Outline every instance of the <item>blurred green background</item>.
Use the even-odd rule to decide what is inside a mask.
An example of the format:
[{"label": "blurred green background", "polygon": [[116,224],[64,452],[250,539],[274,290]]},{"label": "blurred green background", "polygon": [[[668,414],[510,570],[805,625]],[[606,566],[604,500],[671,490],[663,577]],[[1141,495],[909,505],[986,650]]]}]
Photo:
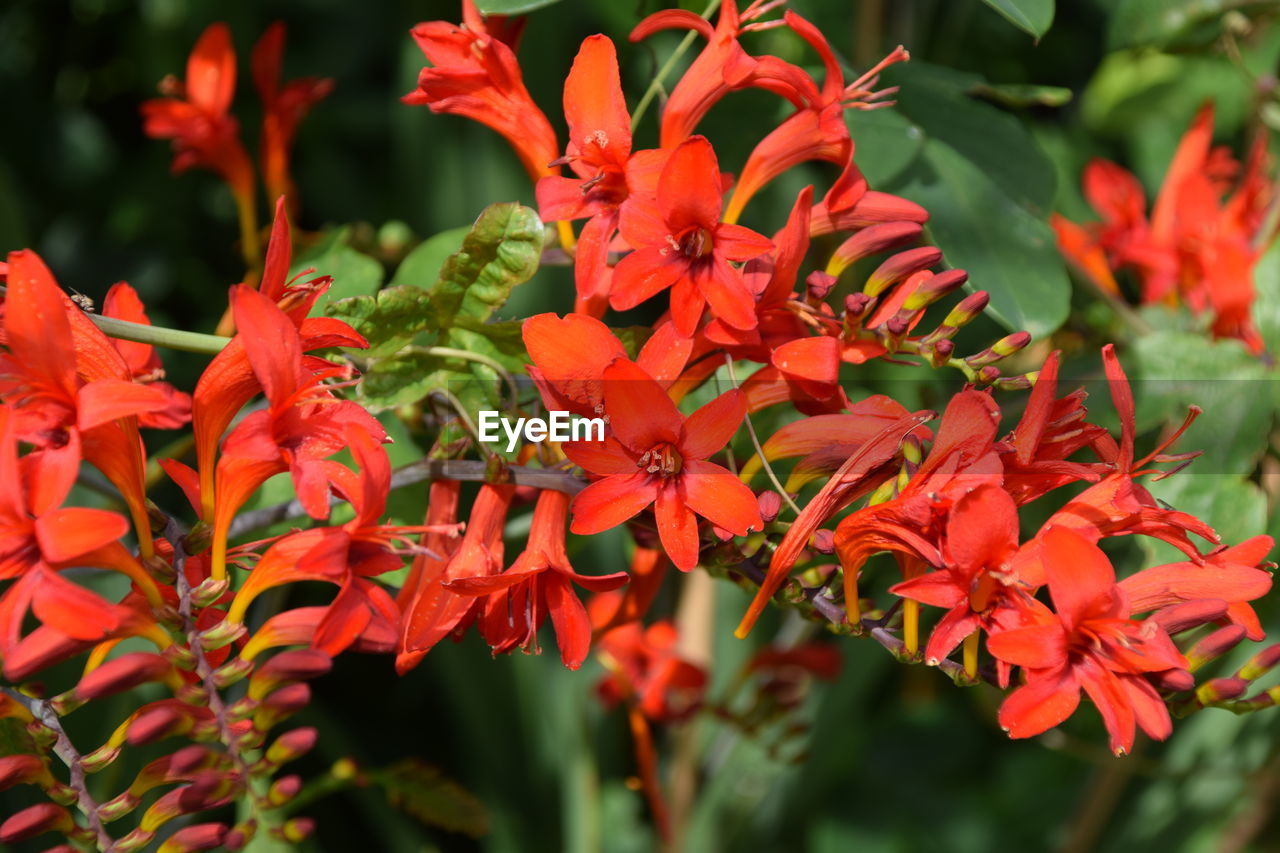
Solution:
[{"label": "blurred green background", "polygon": [[[417,21],[458,18],[457,4],[444,2],[11,0],[0,10],[0,247],[39,250],[64,285],[96,298],[121,278],[137,286],[157,323],[208,331],[222,312],[226,287],[240,279],[232,198],[210,172],[169,176],[169,145],[142,136],[137,107],[166,73],[182,74],[189,49],[207,23],[223,19],[233,29],[242,74],[235,107],[247,141],[256,140],[259,115],[248,77],[248,50],[271,20],[289,25],[285,76],[329,75],[337,88],[302,125],[293,157],[304,229],[319,232],[355,222],[344,239],[393,266],[413,241],[468,224],[492,201],[533,200],[529,181],[500,138],[477,124],[400,104],[423,61],[406,32]],[[1044,220],[1053,209],[1087,220],[1078,175],[1089,156],[1108,156],[1132,167],[1153,194],[1179,136],[1204,98],[1218,102],[1218,138],[1237,146],[1272,107],[1280,31],[1270,23],[1277,3],[1205,3],[1182,0],[1073,0],[1059,3],[1050,30],[1037,40],[979,0],[795,0],[789,5],[818,24],[852,68],[863,68],[902,42],[914,61],[885,75],[885,83],[903,86],[896,109],[849,115],[861,165],[875,188],[899,193],[930,207],[934,240],[986,290],[1008,326],[1049,334],[1069,355],[1068,377],[1094,373],[1099,343],[1131,334],[1069,279]],[[993,722],[999,696],[987,688],[959,690],[935,671],[898,665],[874,643],[845,640],[843,676],[815,688],[793,720],[812,723],[807,733],[746,736],[712,720],[658,736],[665,751],[695,752],[702,781],[685,840],[685,850],[931,851],[1280,849],[1275,804],[1280,788],[1280,714],[1202,713],[1178,726],[1172,741],[1114,761],[1092,709],[1036,742],[1009,742]],[[635,768],[625,718],[601,710],[591,693],[599,666],[566,673],[554,654],[493,659],[475,636],[435,650],[406,678],[395,677],[390,657],[343,656],[301,719],[322,727],[320,745],[297,771],[315,778],[344,755],[373,768],[415,755],[470,793],[445,786],[431,794],[446,812],[476,797],[487,816],[488,833],[477,839],[414,821],[374,788],[328,797],[309,809],[320,821],[312,849],[648,850],[656,844],[641,795],[625,783]],[[1191,340],[1173,324],[1129,355],[1137,375],[1259,382],[1221,386],[1221,402],[1181,447],[1216,446],[1208,474],[1173,480],[1162,495],[1216,523],[1231,540],[1277,525],[1258,473],[1275,412],[1271,376],[1232,347]],[[662,4],[651,0],[565,0],[531,15],[520,54],[528,87],[560,130],[560,86],[581,38],[601,30],[615,38],[632,104],[678,39],[671,34],[630,46],[625,33]],[[730,170],[786,110],[774,96],[750,91],[727,98],[702,126]],[[753,647],[797,626],[774,611],[746,644],[730,635],[750,595],[723,581],[716,584],[713,697],[723,690]],[[833,176],[817,168],[790,173],[752,204],[745,223],[768,232],[780,226],[798,187]],[[851,374],[850,395],[872,384],[909,404],[954,390],[951,380],[921,381],[879,368]],[[567,272],[548,269],[518,291],[506,314],[570,309]],[[72,717],[72,736],[99,742],[138,700],[121,698]],[[820,69],[801,41],[777,29],[747,38],[747,48]],[[574,553],[580,571],[621,569],[621,538],[602,537]],[[1157,428],[1186,402],[1166,391],[1147,395],[1143,426]],[[1259,278],[1264,309],[1280,318],[1280,265],[1273,256]],[[168,361],[173,379],[189,388],[203,360],[174,354]],[[1134,566],[1154,556],[1124,542],[1118,550]],[[990,318],[972,336],[990,342],[1003,328]],[[421,508],[421,493],[400,497],[406,519]],[[376,267],[354,286],[374,288],[383,271]],[[1280,321],[1260,318],[1274,349]],[[1051,11],[1051,1],[994,4]],[[651,112],[639,144],[657,140]],[[1185,357],[1170,369],[1171,344]]]}]

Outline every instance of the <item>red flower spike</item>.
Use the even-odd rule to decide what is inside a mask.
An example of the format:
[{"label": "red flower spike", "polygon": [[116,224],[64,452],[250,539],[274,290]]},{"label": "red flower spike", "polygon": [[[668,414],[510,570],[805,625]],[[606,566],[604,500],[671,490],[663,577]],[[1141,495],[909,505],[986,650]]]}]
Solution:
[{"label": "red flower spike", "polygon": [[1039,624],[996,633],[988,640],[988,649],[997,659],[1023,668],[1027,682],[1006,698],[999,714],[1000,723],[1014,738],[1031,737],[1059,724],[1075,710],[1082,688],[1101,712],[1110,736],[1111,748],[1118,755],[1132,750],[1136,725],[1155,739],[1164,739],[1172,730],[1166,705],[1146,678],[1147,674],[1187,668],[1187,663],[1157,622],[1131,620],[1126,595],[1115,583],[1114,570],[1103,551],[1071,530],[1050,527],[1040,536],[1044,544],[1044,567],[1056,613]]},{"label": "red flower spike", "polygon": [[283,23],[277,21],[268,27],[254,47],[251,62],[255,87],[263,104],[263,115],[260,164],[268,199],[286,197],[293,203],[297,195],[289,171],[290,150],[299,124],[312,107],[333,92],[333,79],[310,77],[289,81],[281,85],[282,70],[286,31]]},{"label": "red flower spike", "polygon": [[662,171],[656,199],[652,204],[633,198],[622,208],[621,234],[634,249],[614,269],[611,304],[617,311],[632,308],[667,288],[671,288],[671,310],[676,329],[687,338],[695,332],[707,303],[716,317],[735,329],[750,329],[756,326],[754,299],[731,261],[745,261],[770,251],[772,242],[749,229],[719,222],[722,202],[720,174],[714,151],[703,137],[693,137],[675,149]]},{"label": "red flower spike", "polygon": [[172,139],[175,152],[173,170],[176,175],[193,167],[207,168],[219,174],[239,199],[248,199],[252,204],[253,188],[252,165],[240,141],[238,122],[229,112],[236,81],[236,60],[229,29],[224,23],[213,23],[203,32],[193,48],[188,61],[185,83],[172,83],[175,97],[148,100],[141,105],[145,135],[159,139]]},{"label": "red flower spike", "polygon": [[573,570],[565,550],[565,527],[570,497],[562,492],[543,489],[538,498],[526,549],[505,572],[497,575],[465,577],[445,581],[443,587],[459,595],[486,597],[483,614],[480,618],[480,631],[497,655],[519,647],[526,650],[536,647],[536,632],[547,616],[551,618],[564,666],[577,670],[589,653],[591,628],[586,609],[572,589],[573,584],[598,592],[615,589],[627,582],[626,571],[597,576],[580,575]]},{"label": "red flower spike", "polygon": [[463,0],[464,23],[460,26],[440,21],[419,24],[410,31],[414,39],[432,66],[421,69],[416,89],[401,98],[407,104],[428,106],[433,112],[460,115],[486,125],[502,135],[514,149],[531,178],[535,181],[556,171],[548,165],[558,157],[559,148],[554,131],[543,113],[533,101],[523,83],[521,71],[512,48],[502,40],[506,32],[491,33],[489,23],[480,16],[472,0]]},{"label": "red flower spike", "polygon": [[736,389],[723,394],[685,420],[658,383],[635,364],[619,358],[604,372],[605,409],[613,432],[604,443],[569,442],[562,446],[569,458],[589,472],[603,477],[579,493],[573,500],[573,533],[593,534],[621,524],[652,504],[664,550],[681,571],[691,570],[698,562],[698,515],[739,536],[762,526],[755,496],[748,487],[721,466],[705,461],[728,442],[746,414],[744,396]]}]

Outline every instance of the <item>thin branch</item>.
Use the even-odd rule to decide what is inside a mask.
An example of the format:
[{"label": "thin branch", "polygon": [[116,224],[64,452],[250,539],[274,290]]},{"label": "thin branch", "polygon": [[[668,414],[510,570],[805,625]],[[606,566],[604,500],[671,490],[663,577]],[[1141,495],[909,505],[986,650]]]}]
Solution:
[{"label": "thin branch", "polygon": [[33,699],[13,690],[5,688],[4,692],[21,703],[45,726],[54,732],[56,736],[53,751],[69,769],[69,787],[77,793],[77,805],[86,819],[88,828],[93,833],[99,850],[106,851],[112,848],[114,840],[106,831],[99,815],[99,806],[88,789],[81,755],[69,739],[58,716],[47,701]]},{"label": "thin branch", "polygon": [[[663,88],[665,79],[672,71],[679,60],[692,44],[697,36],[696,31],[690,31],[683,38],[671,55],[659,69],[653,80],[643,94],[632,115],[631,128],[634,132],[648,107],[652,101]],[[721,6],[721,0],[712,0],[700,15],[704,18],[708,18]]]},{"label": "thin branch", "polygon": [[[797,516],[801,515],[801,510],[784,488],[770,464],[763,450],[762,445],[755,430],[749,412],[744,417],[748,432],[755,450],[770,481],[777,491],[780,497],[784,500]],[[736,388],[740,387],[734,371],[732,355],[726,354],[725,358],[730,380]]]}]

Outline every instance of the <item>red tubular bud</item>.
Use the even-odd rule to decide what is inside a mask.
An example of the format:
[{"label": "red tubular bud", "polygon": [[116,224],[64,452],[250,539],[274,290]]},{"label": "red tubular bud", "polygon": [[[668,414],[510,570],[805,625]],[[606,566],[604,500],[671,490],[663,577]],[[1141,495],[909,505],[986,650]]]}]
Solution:
[{"label": "red tubular bud", "polygon": [[1249,682],[1239,678],[1229,677],[1212,679],[1196,689],[1196,697],[1202,704],[1207,705],[1223,702],[1240,697],[1249,689]]},{"label": "red tubular bud", "polygon": [[313,748],[319,735],[314,727],[304,727],[289,731],[276,739],[267,750],[265,758],[270,765],[278,766],[301,757]]},{"label": "red tubular bud", "polygon": [[194,716],[173,705],[167,704],[152,708],[139,714],[129,726],[127,736],[130,745],[139,746],[156,741],[175,734],[182,734],[189,730],[194,722]]},{"label": "red tubular bud", "polygon": [[826,528],[815,531],[811,539],[811,545],[816,552],[829,555],[835,552],[834,532]]},{"label": "red tubular bud", "polygon": [[207,578],[191,591],[192,602],[198,607],[208,607],[220,599],[229,589],[230,583],[228,579],[215,580],[211,578]]},{"label": "red tubular bud", "polygon": [[839,275],[852,264],[863,258],[913,242],[919,238],[923,232],[923,226],[917,222],[900,221],[876,224],[862,229],[846,240],[837,248],[828,264],[826,271],[835,276]]},{"label": "red tubular bud", "polygon": [[275,690],[258,705],[253,718],[254,729],[265,732],[281,721],[299,712],[309,703],[311,696],[310,688],[304,683],[293,683]]},{"label": "red tubular bud", "polygon": [[31,806],[12,815],[0,825],[0,842],[11,844],[51,831],[55,831],[65,834],[76,827],[72,818],[66,810],[55,804],[46,802]]},{"label": "red tubular bud", "polygon": [[1256,654],[1236,673],[1236,677],[1251,681],[1263,676],[1280,662],[1280,644],[1274,644]]},{"label": "red tubular bud", "polygon": [[942,251],[934,247],[922,247],[897,253],[885,261],[868,277],[862,291],[870,296],[878,296],[890,287],[914,274],[937,264],[942,258]]},{"label": "red tubular bud", "polygon": [[244,625],[224,620],[203,631],[199,636],[202,647],[207,651],[217,650],[226,646],[237,640],[247,632]]},{"label": "red tubular bud", "polygon": [[37,755],[18,754],[0,757],[0,791],[21,784],[38,784],[51,779],[44,761]]},{"label": "red tubular bud", "polygon": [[178,830],[158,848],[157,853],[196,853],[200,851],[210,850],[223,845],[228,829],[224,823],[204,823],[191,825]]},{"label": "red tubular bud", "polygon": [[310,649],[301,649],[279,653],[259,668],[250,680],[248,694],[251,699],[259,700],[281,683],[309,680],[326,674],[332,668],[332,659],[322,652]]},{"label": "red tubular bud", "polygon": [[75,695],[82,700],[93,700],[131,689],[141,684],[166,679],[173,671],[172,664],[161,655],[145,652],[132,652],[109,661],[83,677],[75,689]]},{"label": "red tubular bud", "polygon": [[295,844],[302,842],[314,832],[315,822],[312,818],[299,817],[291,819],[285,823],[281,830],[281,835],[285,840]]},{"label": "red tubular bud", "polygon": [[806,282],[808,298],[814,302],[820,302],[827,297],[837,282],[836,277],[822,271],[814,271],[806,278]]},{"label": "red tubular bud", "polygon": [[1185,655],[1189,663],[1189,669],[1193,672],[1208,662],[1217,658],[1234,648],[1246,636],[1246,628],[1239,625],[1229,625],[1213,632],[1196,643]]},{"label": "red tubular bud", "polygon": [[963,298],[948,314],[943,321],[935,330],[925,337],[925,342],[931,342],[952,337],[962,327],[976,319],[986,308],[990,300],[989,295],[984,291],[979,291]]},{"label": "red tubular bud", "polygon": [[1225,617],[1228,607],[1225,601],[1214,599],[1201,599],[1174,604],[1155,611],[1150,617],[1169,634],[1172,635],[1204,625]]},{"label": "red tubular bud", "polygon": [[1030,333],[1023,331],[1012,334],[1001,339],[987,349],[965,359],[966,363],[975,368],[995,363],[1025,348],[1032,340]]},{"label": "red tubular bud", "polygon": [[148,808],[140,821],[138,829],[144,832],[153,833],[168,821],[185,814],[192,814],[223,805],[233,800],[243,787],[239,777],[213,771],[197,774],[191,784],[180,786],[165,793]]},{"label": "red tubular bud", "polygon": [[934,275],[921,285],[909,296],[905,300],[899,316],[909,317],[959,288],[967,281],[968,275],[966,271],[958,269],[951,269]]},{"label": "red tubular bud", "polygon": [[757,497],[759,511],[763,521],[767,524],[775,520],[780,512],[782,505],[782,500],[778,493],[772,490],[766,490]]},{"label": "red tubular bud", "polygon": [[292,800],[300,791],[302,787],[302,780],[300,776],[291,775],[281,778],[272,784],[267,795],[268,802],[273,806],[281,806]]},{"label": "red tubular bud", "polygon": [[1151,674],[1149,678],[1153,685],[1160,689],[1175,692],[1182,692],[1192,690],[1195,686],[1195,679],[1188,671],[1179,669],[1173,669]]}]

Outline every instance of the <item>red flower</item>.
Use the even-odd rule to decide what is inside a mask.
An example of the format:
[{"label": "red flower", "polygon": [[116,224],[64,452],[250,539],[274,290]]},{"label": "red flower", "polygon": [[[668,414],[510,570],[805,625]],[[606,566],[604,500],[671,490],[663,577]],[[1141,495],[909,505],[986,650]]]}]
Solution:
[{"label": "red flower", "polygon": [[[192,401],[190,395],[163,381],[165,372],[158,354],[152,345],[112,338],[111,343],[120,353],[127,365],[133,381],[148,385],[164,394],[169,404],[163,409],[138,413],[139,426],[158,429],[178,429],[190,421]],[[150,326],[150,320],[135,290],[125,282],[118,282],[108,290],[102,306],[102,316]]]},{"label": "red flower", "polygon": [[537,198],[541,218],[548,222],[590,217],[579,236],[575,258],[575,282],[580,299],[609,293],[608,247],[618,228],[619,207],[628,196],[627,169],[631,151],[630,119],[621,87],[614,43],[601,34],[585,39],[567,78],[564,91],[564,109],[569,128],[569,142],[562,162],[566,162],[578,178],[547,175],[537,182]]},{"label": "red flower", "polygon": [[410,33],[432,66],[421,70],[416,89],[401,98],[407,104],[428,106],[433,112],[461,115],[483,124],[503,135],[516,152],[533,181],[555,172],[548,165],[558,157],[559,147],[553,129],[524,86],[521,71],[512,48],[501,39],[505,32],[491,33],[492,23],[481,17],[472,0],[462,0],[463,24],[459,26],[442,21],[417,24]]},{"label": "red flower", "polygon": [[145,101],[141,107],[145,134],[151,137],[172,139],[175,152],[172,171],[179,173],[196,166],[209,169],[217,173],[228,183],[239,198],[253,199],[252,165],[238,137],[238,122],[229,113],[236,83],[236,59],[229,29],[224,23],[214,23],[205,30],[197,41],[188,60],[185,84],[168,77],[162,85],[166,92],[175,96]]},{"label": "red flower", "polygon": [[[596,684],[597,694],[606,707],[613,707],[627,700],[636,702],[641,713],[650,721],[662,723],[680,722],[696,712],[702,702],[708,680],[705,669],[679,657],[676,627],[666,620],[644,626],[638,622],[623,624],[608,631],[600,638],[598,656],[610,672]],[[598,596],[590,602],[592,612],[609,604],[609,597]]]},{"label": "red flower", "polygon": [[244,418],[225,439],[217,469],[216,499],[213,520],[213,549],[212,575],[216,580],[225,576],[225,536],[236,511],[263,482],[276,473],[290,471],[299,501],[314,519],[328,516],[330,484],[336,473],[327,458],[349,445],[348,429],[362,430],[377,442],[385,441],[386,434],[376,420],[357,403],[335,399],[323,380],[345,374],[345,368],[334,366],[312,371],[303,356],[301,336],[289,317],[266,296],[241,284],[231,289],[231,304],[241,342],[256,378],[267,398],[269,408],[255,412]]},{"label": "red flower", "polygon": [[1017,578],[1009,565],[1019,545],[1017,508],[1012,499],[998,484],[983,484],[958,499],[948,514],[942,548],[943,568],[890,586],[891,593],[922,603],[944,608],[948,611],[934,628],[925,651],[926,662],[933,664],[948,656],[963,640],[981,630],[991,632],[995,626],[1010,627],[1018,625],[1022,601],[1015,585]]},{"label": "red flower", "polygon": [[500,574],[456,578],[443,582],[446,589],[464,596],[487,596],[480,622],[480,631],[497,655],[517,648],[530,649],[536,645],[537,630],[549,614],[553,625],[564,666],[577,670],[590,651],[591,627],[586,610],[573,589],[574,584],[593,591],[613,590],[627,582],[626,572],[595,576],[580,575],[573,570],[565,550],[565,525],[569,504],[568,494],[544,489],[537,500],[527,548],[506,571]]},{"label": "red flower", "polygon": [[[379,524],[390,488],[391,472],[388,456],[367,431],[355,425],[347,426],[347,439],[360,472],[359,479],[340,475],[345,482],[338,486],[356,510],[355,518],[341,526],[309,529],[288,536],[272,545],[253,569],[233,601],[227,619],[242,624],[249,604],[266,589],[283,584],[307,580],[326,581],[340,586],[339,593],[315,624],[311,644],[332,657],[349,647],[377,622],[383,635],[394,636],[400,613],[389,593],[370,578],[401,568],[404,563],[398,545],[406,545],[407,534],[428,531],[423,527],[398,527]],[[443,535],[456,533],[457,525],[446,525],[428,532]]]},{"label": "red flower", "polygon": [[1101,550],[1069,529],[1049,528],[1042,535],[1045,571],[1056,614],[1042,613],[1043,623],[998,633],[988,639],[988,648],[996,658],[1023,668],[1027,682],[1006,698],[998,714],[1001,725],[1015,738],[1035,736],[1059,724],[1075,711],[1082,688],[1098,708],[1109,732],[1111,748],[1117,755],[1132,751],[1136,725],[1153,738],[1164,739],[1172,730],[1167,707],[1145,675],[1175,669],[1186,669],[1187,663],[1163,629],[1153,619],[1140,622],[1129,618],[1130,606],[1124,591],[1116,584],[1113,566]]},{"label": "red flower", "polygon": [[573,500],[573,533],[590,534],[618,526],[653,503],[662,545],[676,566],[687,572],[698,563],[698,515],[738,536],[762,525],[755,497],[749,488],[727,470],[706,460],[728,442],[746,414],[742,392],[732,390],[711,401],[686,420],[659,384],[635,364],[619,358],[604,373],[604,406],[612,431],[603,443],[569,442],[562,447],[571,460],[589,472],[602,477],[578,494]]},{"label": "red flower", "polygon": [[671,311],[676,328],[682,335],[693,336],[707,303],[716,317],[735,329],[752,329],[757,323],[753,296],[743,281],[742,274],[729,262],[750,260],[772,249],[770,240],[746,228],[721,222],[721,179],[716,157],[709,141],[694,136],[673,151],[658,181],[656,203],[633,199],[622,209],[621,228],[623,236],[635,250],[616,264],[610,302],[618,311],[632,308],[668,287],[672,288]]},{"label": "red flower", "polygon": [[264,106],[261,144],[261,167],[268,198],[286,197],[293,201],[297,192],[289,173],[289,156],[298,125],[313,106],[332,92],[334,83],[330,78],[307,77],[280,84],[286,33],[283,22],[274,22],[262,35],[253,50],[251,61],[255,86]]}]

